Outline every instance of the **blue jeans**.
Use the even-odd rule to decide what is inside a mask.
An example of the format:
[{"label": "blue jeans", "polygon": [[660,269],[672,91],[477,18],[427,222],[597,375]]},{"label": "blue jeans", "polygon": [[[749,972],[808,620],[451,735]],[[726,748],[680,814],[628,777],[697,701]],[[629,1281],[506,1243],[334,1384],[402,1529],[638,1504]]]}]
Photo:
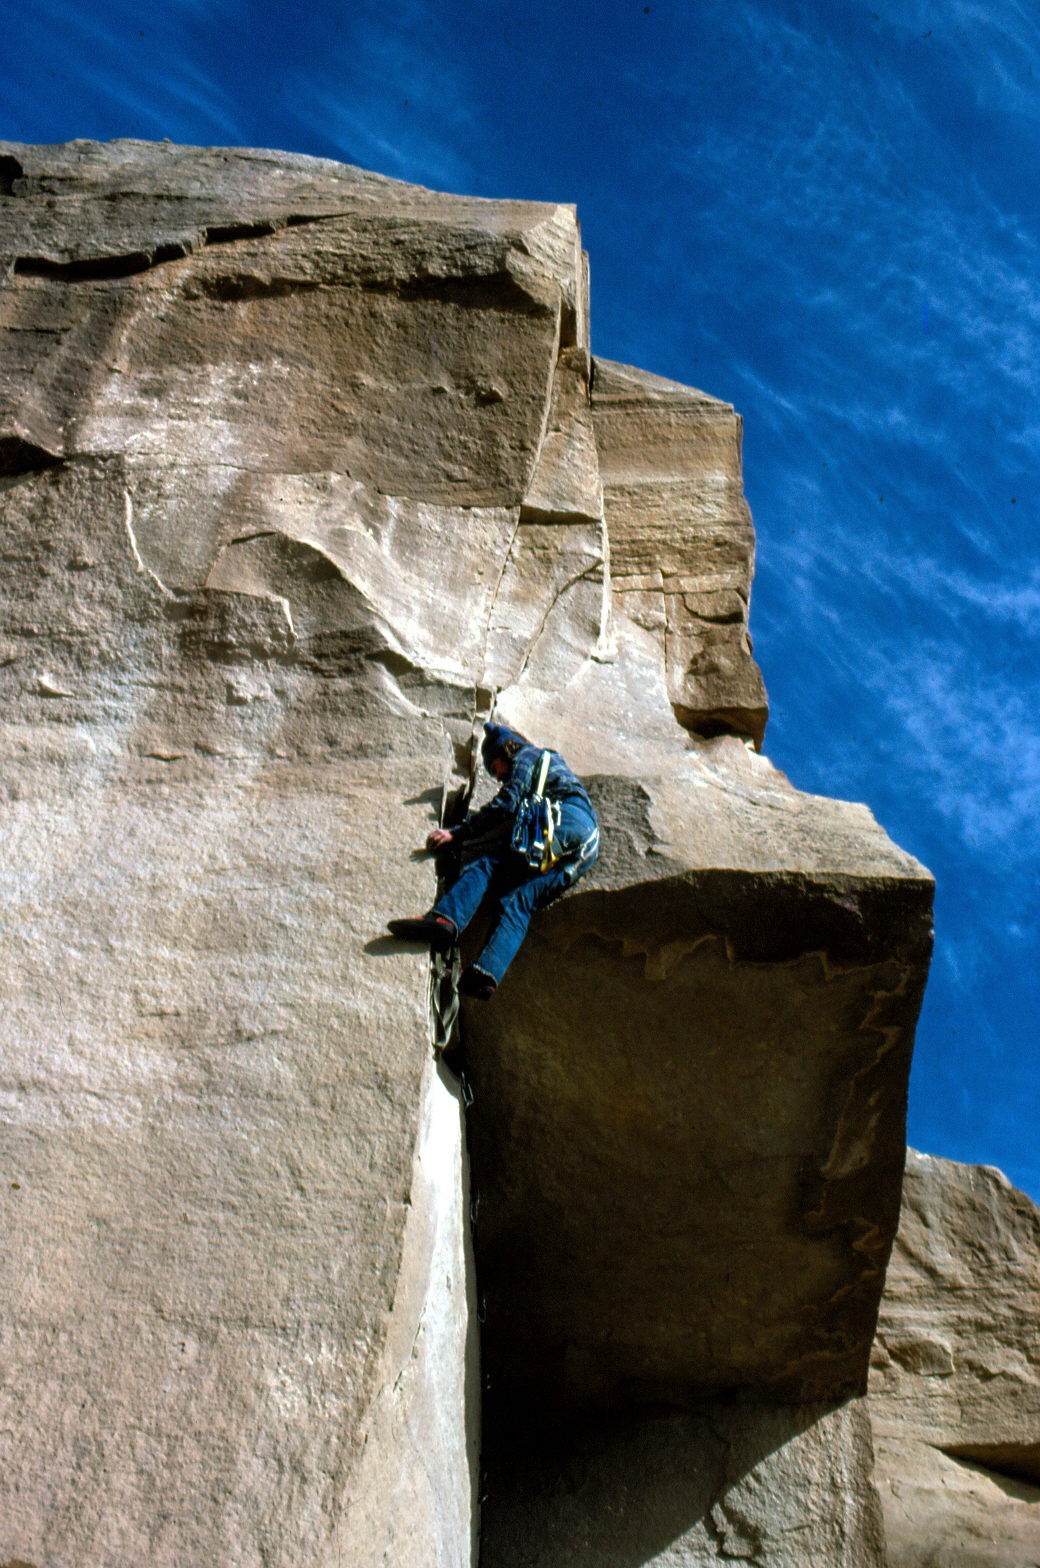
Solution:
[{"label": "blue jeans", "polygon": [[451,919],[460,933],[470,923],[489,888],[494,895],[497,907],[490,935],[475,964],[498,984],[523,941],[533,914],[559,896],[593,865],[598,855],[598,829],[595,818],[580,801],[564,801],[556,838],[569,858],[543,874],[529,865],[509,847],[508,840],[466,866],[452,888],[434,906],[433,912]]}]

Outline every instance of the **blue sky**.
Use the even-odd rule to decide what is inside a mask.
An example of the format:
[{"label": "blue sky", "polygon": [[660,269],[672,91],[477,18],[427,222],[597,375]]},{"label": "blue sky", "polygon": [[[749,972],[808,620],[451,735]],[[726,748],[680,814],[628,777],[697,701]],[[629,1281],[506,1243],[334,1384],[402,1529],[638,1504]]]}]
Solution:
[{"label": "blue sky", "polygon": [[997,1165],[1040,1199],[1040,1060],[1035,1035],[1040,874],[1040,573],[1036,483],[1040,467],[1040,5],[1005,2],[799,3],[439,0],[437,4],[176,0],[147,7],[118,0],[33,0],[8,12],[0,74],[0,136],[31,142],[128,135],[197,143],[269,146],[334,157],[442,189],[577,202],[592,265],[593,351],[702,387],[735,403],[745,418],[745,480],[760,543],[751,625],[773,704],[766,750],[800,788],[867,801],[890,833],[937,874],[936,951],[911,1083],[910,1142],[930,1152]]}]

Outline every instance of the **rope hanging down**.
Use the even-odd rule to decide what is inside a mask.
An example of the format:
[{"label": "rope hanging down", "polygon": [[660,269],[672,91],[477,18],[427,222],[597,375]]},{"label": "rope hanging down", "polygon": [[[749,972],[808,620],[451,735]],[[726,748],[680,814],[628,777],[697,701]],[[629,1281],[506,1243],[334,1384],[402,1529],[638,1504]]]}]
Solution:
[{"label": "rope hanging down", "polygon": [[[447,951],[431,950],[428,983],[428,1006],[430,1043],[435,1050],[443,1051],[448,1048],[460,1007],[458,987],[462,967],[459,947],[457,943]],[[442,784],[441,805],[438,822],[443,827],[449,806],[449,782],[446,777]],[[472,793],[473,778],[471,774],[469,788]],[[471,763],[476,750],[471,746]]]},{"label": "rope hanging down", "polygon": [[454,945],[447,952],[437,951],[431,953],[428,987],[430,1038],[433,1048],[444,1051],[448,1046],[460,1007],[458,984],[461,972],[461,960],[458,946]]}]

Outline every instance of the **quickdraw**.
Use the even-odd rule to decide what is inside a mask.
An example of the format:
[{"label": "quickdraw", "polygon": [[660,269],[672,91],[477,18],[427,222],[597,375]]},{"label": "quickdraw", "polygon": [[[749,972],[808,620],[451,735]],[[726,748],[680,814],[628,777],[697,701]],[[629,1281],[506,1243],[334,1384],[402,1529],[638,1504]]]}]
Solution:
[{"label": "quickdraw", "polygon": [[560,822],[560,805],[545,798],[544,792],[552,754],[550,750],[543,750],[537,778],[530,792],[517,811],[511,839],[512,848],[532,866],[544,873],[550,869],[561,856],[553,848],[555,835]]}]

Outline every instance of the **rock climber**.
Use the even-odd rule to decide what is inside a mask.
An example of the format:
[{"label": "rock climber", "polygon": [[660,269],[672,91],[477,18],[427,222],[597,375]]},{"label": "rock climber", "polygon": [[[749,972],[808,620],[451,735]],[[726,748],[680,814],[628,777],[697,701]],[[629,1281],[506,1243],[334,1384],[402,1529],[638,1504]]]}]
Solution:
[{"label": "rock climber", "polygon": [[[448,891],[422,917],[389,921],[388,929],[399,938],[425,942],[442,951],[453,946],[490,890],[496,900],[492,928],[478,959],[463,970],[458,988],[461,993],[484,1000],[490,999],[522,942],[533,914],[561,895],[595,863],[599,849],[599,824],[586,790],[557,752],[544,752],[515,731],[499,724],[487,723],[481,748],[485,768],[502,786],[490,802],[452,829],[436,828],[427,836],[426,847],[436,854],[461,845],[477,851]],[[539,865],[533,865],[514,845],[514,828],[544,777],[544,797],[553,807],[553,834]]]}]

